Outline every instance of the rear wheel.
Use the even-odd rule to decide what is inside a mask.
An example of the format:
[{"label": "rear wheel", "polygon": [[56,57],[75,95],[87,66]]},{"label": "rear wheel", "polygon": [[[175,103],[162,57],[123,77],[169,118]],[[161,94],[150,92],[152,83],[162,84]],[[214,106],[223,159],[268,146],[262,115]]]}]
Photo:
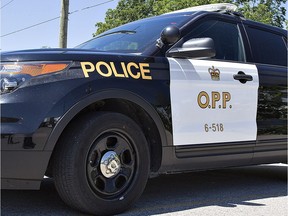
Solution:
[{"label": "rear wheel", "polygon": [[61,137],[56,150],[54,170],[54,174],[55,184],[60,196],[69,205],[81,211],[93,214],[104,215],[108,215],[120,213],[130,207],[142,193],[146,184],[149,172],[150,162],[148,145],[144,135],[138,125],[132,120],[126,116],[116,113],[101,113],[83,116],[72,123]]}]

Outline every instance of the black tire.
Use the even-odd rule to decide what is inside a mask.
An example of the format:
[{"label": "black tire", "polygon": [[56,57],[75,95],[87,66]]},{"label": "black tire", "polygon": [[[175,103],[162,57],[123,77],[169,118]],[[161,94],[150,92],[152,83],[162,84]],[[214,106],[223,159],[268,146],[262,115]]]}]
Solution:
[{"label": "black tire", "polygon": [[92,113],[78,119],[71,124],[61,137],[57,145],[53,170],[56,189],[64,202],[74,208],[86,213],[101,215],[111,215],[120,213],[128,209],[141,195],[145,187],[149,175],[150,163],[149,149],[144,135],[139,126],[132,120],[126,116],[118,113]]}]

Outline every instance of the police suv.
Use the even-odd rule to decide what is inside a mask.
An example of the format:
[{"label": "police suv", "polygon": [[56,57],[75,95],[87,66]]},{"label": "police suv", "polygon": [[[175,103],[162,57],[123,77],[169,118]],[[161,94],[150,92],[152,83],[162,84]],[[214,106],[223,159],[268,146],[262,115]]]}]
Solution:
[{"label": "police suv", "polygon": [[109,215],[119,213],[129,208],[141,194],[149,176],[157,174],[209,169],[267,163],[287,163],[287,31],[282,29],[247,20],[240,14],[235,11],[235,6],[230,4],[218,4],[190,8],[133,22],[110,30],[73,49],[43,49],[5,52],[1,54],[1,125],[2,189],[39,189],[41,181],[45,175],[53,178],[59,195],[68,205],[83,212],[102,215]]}]

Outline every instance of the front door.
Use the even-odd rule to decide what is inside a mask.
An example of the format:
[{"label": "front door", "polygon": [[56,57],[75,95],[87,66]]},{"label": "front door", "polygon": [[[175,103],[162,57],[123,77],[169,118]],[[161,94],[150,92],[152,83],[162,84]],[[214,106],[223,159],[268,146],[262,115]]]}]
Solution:
[{"label": "front door", "polygon": [[[239,63],[205,60],[197,60],[169,58],[171,81],[170,85],[172,109],[173,143],[177,146],[182,145],[189,145],[200,144],[251,141],[255,141],[257,133],[256,115],[257,113],[258,87],[259,83],[257,69],[255,65]],[[247,78],[251,77],[251,81],[242,80],[243,76]]]}]

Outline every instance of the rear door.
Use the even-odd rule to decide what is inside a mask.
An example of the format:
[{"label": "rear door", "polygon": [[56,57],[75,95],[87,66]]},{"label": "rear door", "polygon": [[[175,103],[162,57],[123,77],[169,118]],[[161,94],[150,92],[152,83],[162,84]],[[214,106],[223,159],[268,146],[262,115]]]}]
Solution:
[{"label": "rear door", "polygon": [[170,85],[172,110],[173,142],[175,146],[191,146],[207,144],[215,144],[215,146],[223,146],[222,144],[228,143],[228,147],[238,143],[248,144],[251,155],[248,158],[252,157],[253,147],[255,143],[257,134],[257,127],[256,120],[259,82],[257,69],[255,65],[245,63],[245,56],[238,24],[221,20],[207,20],[198,24],[192,31],[186,40],[193,38],[209,37],[214,40],[216,51],[216,56],[212,59],[195,60],[189,59],[169,58],[171,81]]},{"label": "rear door", "polygon": [[248,23],[245,27],[249,40],[252,52],[253,59],[250,59],[251,62],[255,62],[259,75],[259,93],[257,120],[258,131],[257,132],[257,141],[254,153],[253,163],[274,162],[283,162],[287,161],[287,36],[287,32],[282,31],[268,27],[252,25]]}]

